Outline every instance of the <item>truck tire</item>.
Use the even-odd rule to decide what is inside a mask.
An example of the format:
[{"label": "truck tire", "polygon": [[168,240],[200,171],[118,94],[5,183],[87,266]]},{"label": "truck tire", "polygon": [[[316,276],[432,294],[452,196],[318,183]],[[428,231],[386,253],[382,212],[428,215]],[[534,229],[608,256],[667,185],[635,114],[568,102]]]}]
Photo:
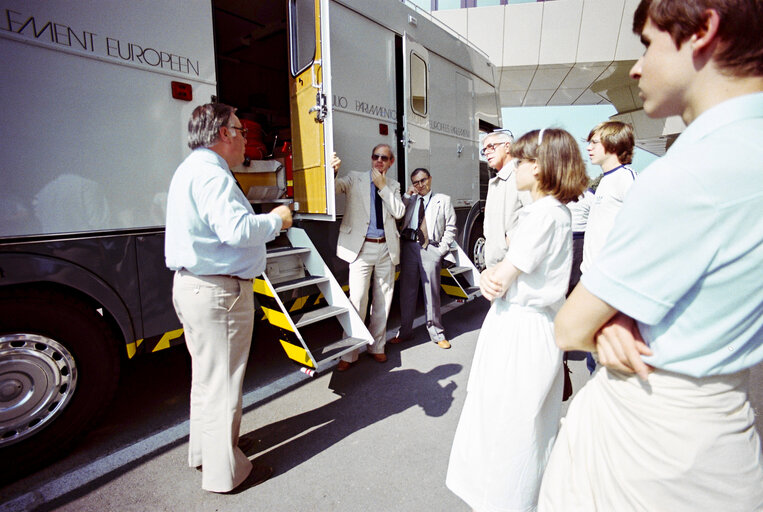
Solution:
[{"label": "truck tire", "polygon": [[93,305],[70,294],[48,289],[12,287],[0,290],[0,462],[0,481],[7,481],[32,471],[63,454],[105,408],[112,398],[118,382],[120,366],[118,347],[113,329]]},{"label": "truck tire", "polygon": [[485,269],[485,259],[484,252],[485,238],[483,232],[484,214],[480,213],[470,225],[467,237],[466,252],[473,263],[480,272]]}]

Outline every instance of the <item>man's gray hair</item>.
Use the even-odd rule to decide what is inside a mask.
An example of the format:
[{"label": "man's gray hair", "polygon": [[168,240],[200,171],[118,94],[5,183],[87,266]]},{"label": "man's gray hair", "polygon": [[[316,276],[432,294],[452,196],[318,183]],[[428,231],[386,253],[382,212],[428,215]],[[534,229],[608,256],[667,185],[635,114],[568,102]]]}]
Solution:
[{"label": "man's gray hair", "polygon": [[509,130],[498,130],[488,134],[483,140],[489,139],[494,141],[497,143],[502,143],[506,142],[513,143],[514,140],[512,132]]},{"label": "man's gray hair", "polygon": [[231,118],[235,112],[236,108],[220,103],[209,103],[197,107],[194,110],[188,124],[188,146],[193,150],[202,147],[207,148],[212,146],[219,141],[220,134],[219,133],[221,127],[229,125]]}]

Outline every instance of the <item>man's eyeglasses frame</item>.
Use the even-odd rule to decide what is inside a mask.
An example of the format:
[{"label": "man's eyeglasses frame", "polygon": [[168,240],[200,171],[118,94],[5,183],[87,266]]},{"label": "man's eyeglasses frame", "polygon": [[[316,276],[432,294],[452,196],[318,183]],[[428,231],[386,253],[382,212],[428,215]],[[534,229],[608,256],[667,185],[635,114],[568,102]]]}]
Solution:
[{"label": "man's eyeglasses frame", "polygon": [[498,147],[502,145],[508,143],[506,142],[501,142],[497,143],[490,143],[485,145],[485,147],[480,150],[480,154],[481,156],[485,156],[489,153],[491,153],[495,151],[496,147]]},{"label": "man's eyeglasses frame", "polygon": [[230,126],[229,128],[231,129],[240,131],[244,139],[245,138],[246,140],[248,133],[248,128],[242,127]]}]

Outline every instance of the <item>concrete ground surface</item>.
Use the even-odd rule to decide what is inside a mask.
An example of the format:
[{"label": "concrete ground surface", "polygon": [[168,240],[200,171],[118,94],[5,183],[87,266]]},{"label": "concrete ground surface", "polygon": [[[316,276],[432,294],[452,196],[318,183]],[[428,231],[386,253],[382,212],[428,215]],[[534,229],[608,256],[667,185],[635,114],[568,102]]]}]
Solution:
[{"label": "concrete ground surface", "polygon": [[[425,329],[418,327],[414,341],[387,346],[388,362],[380,365],[365,355],[345,373],[330,371],[308,380],[292,369],[284,379],[281,363],[269,365],[258,358],[249,369],[253,375],[269,375],[271,390],[277,381],[284,388],[273,397],[259,394],[263,383],[247,378],[241,435],[257,441],[249,456],[255,463],[273,466],[275,475],[262,484],[231,495],[211,494],[200,489],[201,474],[187,465],[187,389],[178,384],[178,389],[145,391],[158,399],[143,410],[140,399],[134,404],[125,399],[66,460],[0,488],[0,510],[121,511],[402,511],[469,511],[469,507],[444,486],[451,444],[465,396],[465,389],[479,328],[489,305],[479,298],[446,314],[443,323],[454,348],[444,351],[428,341]],[[763,369],[760,365],[753,371],[752,398],[758,412],[763,411]],[[172,373],[173,359],[181,360],[174,380],[189,379],[182,351],[159,361]],[[588,377],[583,361],[572,362],[574,390],[579,390]]]}]

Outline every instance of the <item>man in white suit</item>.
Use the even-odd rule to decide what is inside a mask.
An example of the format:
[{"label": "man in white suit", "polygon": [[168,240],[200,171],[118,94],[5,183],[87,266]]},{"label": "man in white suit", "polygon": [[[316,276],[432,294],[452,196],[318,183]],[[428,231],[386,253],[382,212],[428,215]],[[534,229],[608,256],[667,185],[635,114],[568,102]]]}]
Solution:
[{"label": "man in white suit", "polygon": [[[386,175],[395,160],[391,147],[386,144],[379,144],[372,150],[372,169],[368,171],[353,171],[335,180],[335,191],[346,195],[346,206],[338,237],[337,256],[350,263],[349,270],[350,301],[364,320],[368,304],[368,293],[373,279],[373,287],[369,330],[375,342],[367,348],[369,353],[377,362],[385,363],[386,324],[391,305],[394,287],[395,266],[400,262],[400,244],[396,221],[405,214],[405,206],[401,199],[399,183]],[[343,356],[337,367],[337,371],[344,371],[357,360],[358,354],[357,350]]]},{"label": "man in white suit", "polygon": [[398,343],[410,338],[418,298],[419,284],[423,287],[427,329],[431,340],[441,348],[446,349],[452,347],[444,335],[440,309],[440,274],[443,258],[449,255],[449,248],[456,235],[456,215],[450,196],[431,192],[431,175],[426,168],[417,168],[411,175],[412,185],[403,198],[406,208],[401,236],[401,271],[400,280],[402,284],[400,292],[401,326],[396,337],[389,343]]}]

